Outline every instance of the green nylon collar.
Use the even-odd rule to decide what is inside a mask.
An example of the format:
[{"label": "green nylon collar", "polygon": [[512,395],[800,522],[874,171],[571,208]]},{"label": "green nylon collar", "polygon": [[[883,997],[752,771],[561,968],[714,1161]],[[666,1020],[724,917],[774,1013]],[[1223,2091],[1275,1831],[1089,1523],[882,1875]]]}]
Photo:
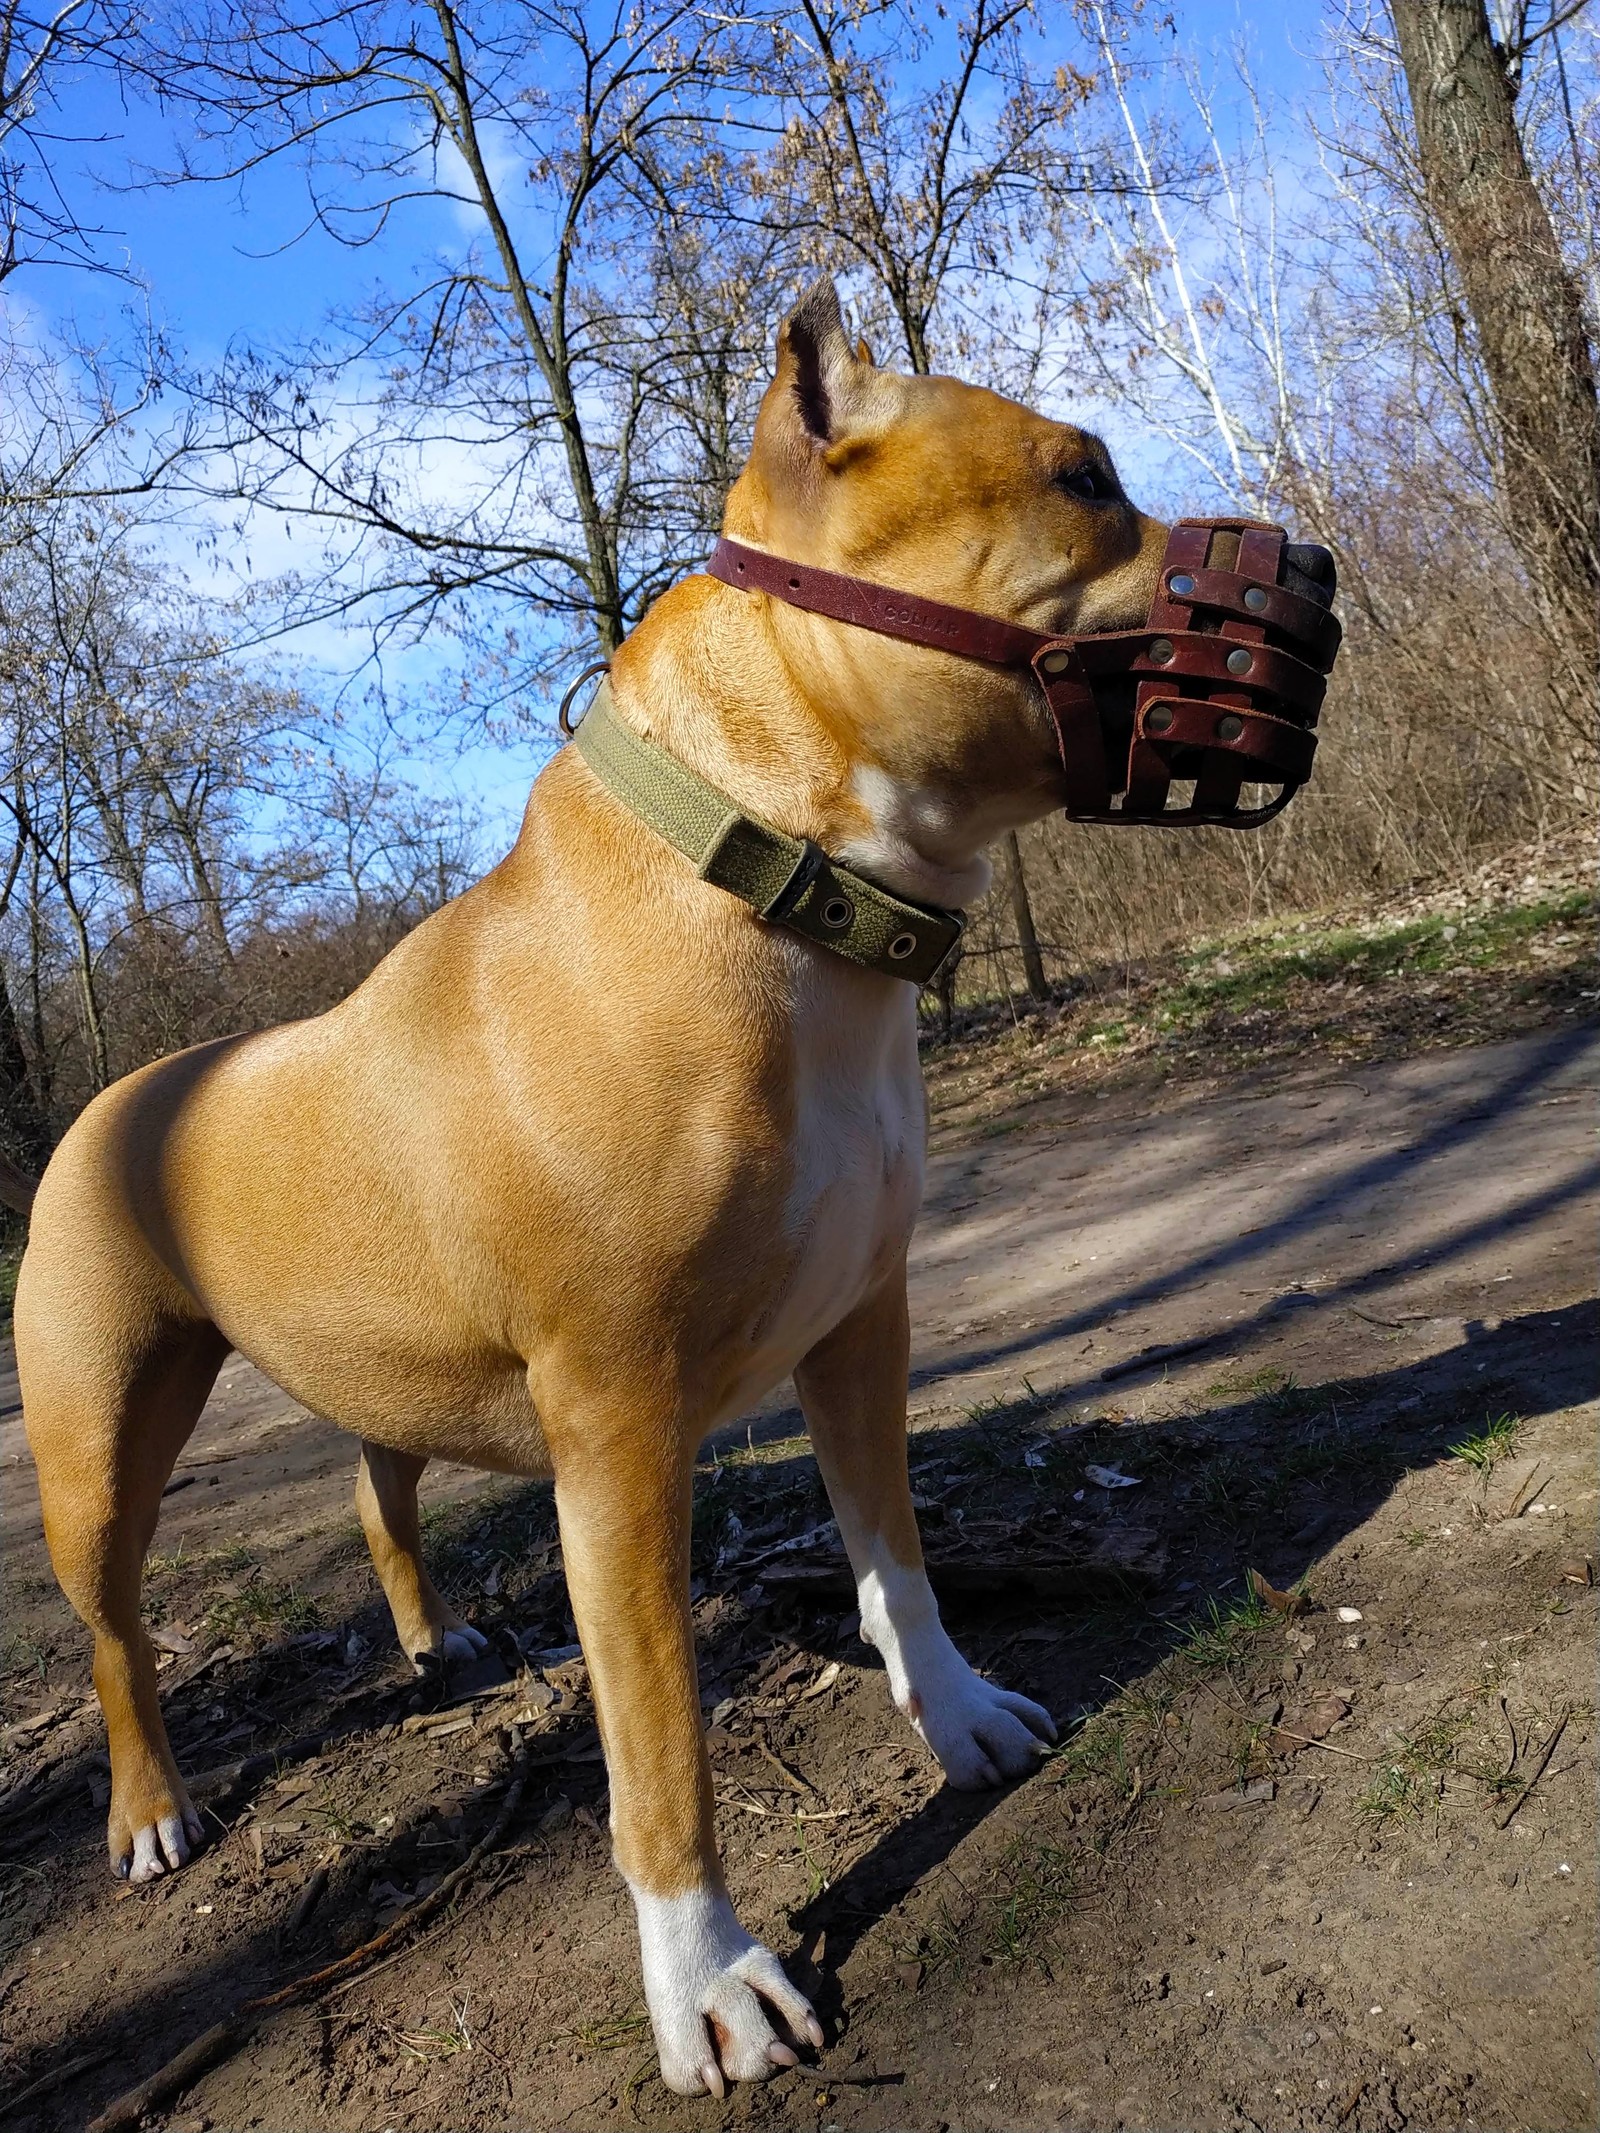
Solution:
[{"label": "green nylon collar", "polygon": [[925,907],[899,898],[823,853],[813,842],[796,839],[743,815],[727,796],[625,724],[615,710],[608,681],[603,680],[573,734],[584,761],[611,793],[693,863],[701,878],[743,900],[767,923],[779,924],[861,966],[922,986],[934,978],[963,936],[964,914]]}]

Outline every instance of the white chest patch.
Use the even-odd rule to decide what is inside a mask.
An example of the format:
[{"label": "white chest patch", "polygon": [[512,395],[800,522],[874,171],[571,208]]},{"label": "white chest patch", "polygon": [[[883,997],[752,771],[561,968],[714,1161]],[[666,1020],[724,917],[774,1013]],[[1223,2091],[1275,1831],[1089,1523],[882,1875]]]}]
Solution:
[{"label": "white chest patch", "polygon": [[782,1223],[792,1255],[790,1275],[759,1324],[748,1371],[743,1374],[730,1413],[769,1390],[884,1277],[904,1250],[920,1208],[924,1165],[925,1103],[916,1050],[915,992],[909,985],[896,985],[876,1013],[862,1017],[855,987],[846,1007],[837,977],[797,949],[792,1181]]}]

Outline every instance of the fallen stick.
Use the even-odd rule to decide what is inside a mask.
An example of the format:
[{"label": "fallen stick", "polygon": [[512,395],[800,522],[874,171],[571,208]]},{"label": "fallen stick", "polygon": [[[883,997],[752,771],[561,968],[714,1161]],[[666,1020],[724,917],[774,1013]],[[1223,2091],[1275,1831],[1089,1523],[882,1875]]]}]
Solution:
[{"label": "fallen stick", "polygon": [[1272,1733],[1304,1745],[1318,1748],[1355,1760],[1370,1764],[1381,1762],[1383,1758],[1370,1756],[1346,1749],[1328,1741],[1301,1734],[1279,1724],[1274,1724],[1271,1729]]},{"label": "fallen stick", "polygon": [[778,1771],[793,1790],[816,1797],[821,1797],[817,1787],[794,1770],[771,1748],[770,1744],[756,1736],[755,1742],[758,1752]]},{"label": "fallen stick", "polygon": [[272,1993],[248,2000],[132,2089],[119,2096],[87,2127],[87,2133],[124,2133],[154,2107],[165,2102],[248,2040],[264,2016],[350,1977],[411,1932],[412,1927],[441,1907],[464,1883],[488,1851],[496,1847],[520,1805],[533,1757],[520,1757],[500,1808],[491,1826],[457,1866],[430,1891],[403,1910],[390,1925],[344,1957],[292,1981]]},{"label": "fallen stick", "polygon": [[111,2050],[106,2048],[83,2055],[53,2069],[20,2091],[0,2102],[0,2116],[9,2115],[31,2100],[65,2084],[102,2063],[113,2055]]},{"label": "fallen stick", "polygon": [[1538,1763],[1522,1790],[1497,1823],[1497,1829],[1505,1829],[1532,1793],[1548,1765],[1560,1740],[1571,1715],[1571,1709],[1564,1710]]},{"label": "fallen stick", "polygon": [[1178,1343],[1148,1347],[1135,1355],[1102,1370],[1099,1374],[1101,1382],[1111,1382],[1195,1353],[1212,1346],[1226,1336],[1219,1332]]}]

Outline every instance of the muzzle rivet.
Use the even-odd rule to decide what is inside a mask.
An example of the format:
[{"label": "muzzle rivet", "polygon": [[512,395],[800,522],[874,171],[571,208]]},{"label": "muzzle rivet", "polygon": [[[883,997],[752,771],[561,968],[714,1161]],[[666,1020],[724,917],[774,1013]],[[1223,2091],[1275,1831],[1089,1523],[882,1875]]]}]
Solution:
[{"label": "muzzle rivet", "polygon": [[906,959],[913,953],[917,945],[916,936],[909,932],[902,932],[891,940],[888,947],[888,954],[891,959],[897,961]]},{"label": "muzzle rivet", "polygon": [[1182,598],[1192,594],[1195,588],[1195,582],[1192,576],[1185,573],[1174,573],[1168,580],[1168,590],[1173,595]]},{"label": "muzzle rivet", "polygon": [[1253,655],[1247,650],[1241,647],[1230,652],[1227,656],[1225,664],[1228,672],[1235,675],[1243,675],[1251,670],[1253,663]]},{"label": "muzzle rivet", "polygon": [[1265,590],[1258,586],[1251,586],[1246,588],[1243,594],[1243,606],[1253,612],[1259,612],[1265,609],[1268,603],[1268,596]]},{"label": "muzzle rivet", "polygon": [[1148,648],[1147,656],[1155,664],[1165,664],[1171,661],[1174,655],[1174,646],[1171,640],[1159,637],[1152,640]]},{"label": "muzzle rivet", "polygon": [[1242,734],[1244,729],[1242,717],[1232,714],[1226,714],[1218,720],[1215,731],[1218,738],[1225,741],[1237,740]]},{"label": "muzzle rivet", "polygon": [[847,897],[835,896],[825,901],[820,914],[824,924],[834,930],[843,930],[850,925],[855,915],[853,905]]},{"label": "muzzle rivet", "polygon": [[1171,706],[1166,704],[1157,704],[1150,709],[1144,718],[1146,732],[1162,733],[1170,729],[1174,721],[1174,712]]},{"label": "muzzle rivet", "polygon": [[1042,672],[1051,675],[1055,675],[1065,672],[1072,663],[1072,653],[1064,649],[1046,652],[1040,656],[1039,665]]}]

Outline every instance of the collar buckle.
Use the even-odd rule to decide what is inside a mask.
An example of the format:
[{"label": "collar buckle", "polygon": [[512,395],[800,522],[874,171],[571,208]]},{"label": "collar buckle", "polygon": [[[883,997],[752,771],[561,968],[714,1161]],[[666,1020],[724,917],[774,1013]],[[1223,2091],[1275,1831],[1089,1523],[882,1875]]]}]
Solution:
[{"label": "collar buckle", "polygon": [[828,865],[827,854],[813,840],[805,839],[802,845],[800,856],[787,879],[765,907],[760,909],[759,916],[768,924],[780,924],[787,920],[807,891]]}]

